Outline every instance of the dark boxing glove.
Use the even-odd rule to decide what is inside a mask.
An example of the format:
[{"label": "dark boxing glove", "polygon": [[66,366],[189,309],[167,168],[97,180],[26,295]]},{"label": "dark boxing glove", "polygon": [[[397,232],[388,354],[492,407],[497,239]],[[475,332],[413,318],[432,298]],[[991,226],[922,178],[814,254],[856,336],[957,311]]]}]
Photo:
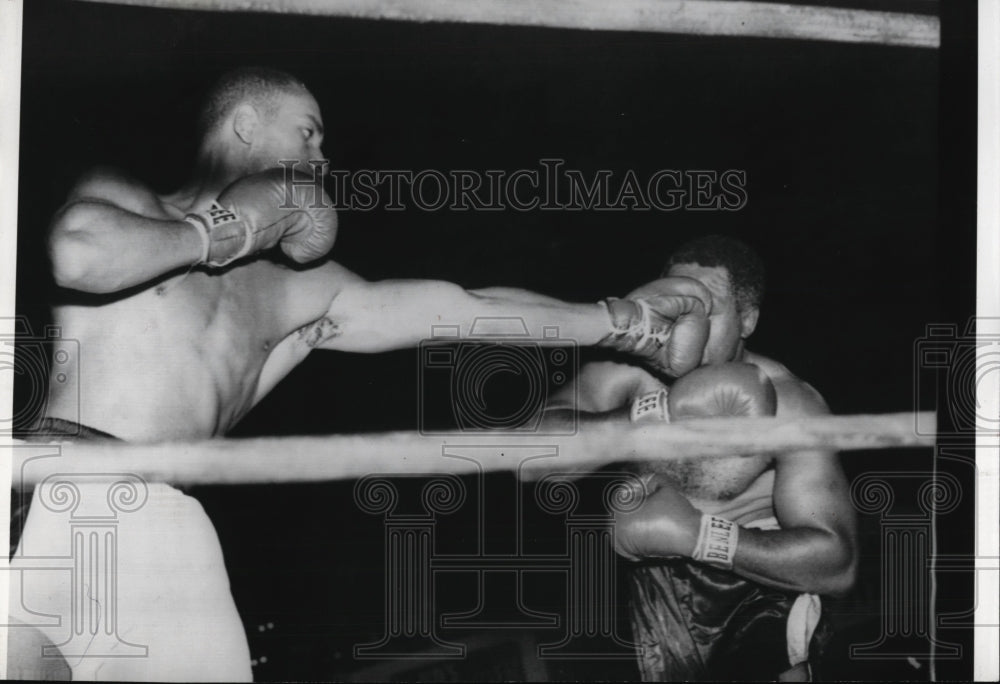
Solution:
[{"label": "dark boxing glove", "polygon": [[[739,525],[723,518],[702,513],[693,507],[687,499],[670,484],[662,482],[656,474],[643,479],[644,492],[633,491],[632,496],[645,496],[642,505],[634,512],[617,514],[615,524],[615,546],[618,553],[631,560],[684,556],[725,569],[731,569],[739,538]],[[667,422],[701,418],[775,415],[776,395],[772,381],[756,366],[744,363],[727,363],[701,367],[676,380],[672,386],[635,398],[630,415],[632,422]]]},{"label": "dark boxing glove", "polygon": [[597,344],[637,356],[654,369],[669,376],[677,377],[697,367],[701,360],[709,335],[709,322],[708,315],[711,311],[711,294],[699,281],[684,277],[672,277],[657,280],[638,289],[623,299],[609,298],[604,302],[608,310],[612,331]]}]

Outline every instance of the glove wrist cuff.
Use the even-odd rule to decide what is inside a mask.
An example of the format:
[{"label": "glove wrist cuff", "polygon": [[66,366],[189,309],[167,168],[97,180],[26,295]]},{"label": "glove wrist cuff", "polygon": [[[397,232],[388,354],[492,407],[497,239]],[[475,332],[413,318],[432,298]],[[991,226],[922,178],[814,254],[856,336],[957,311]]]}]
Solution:
[{"label": "glove wrist cuff", "polygon": [[199,214],[187,214],[184,220],[195,228],[202,242],[202,250],[201,255],[194,265],[207,263],[209,256],[211,241],[208,226],[203,216]]},{"label": "glove wrist cuff", "polygon": [[645,423],[649,422],[664,423],[670,423],[669,406],[668,402],[669,394],[668,389],[663,388],[640,396],[633,401],[630,411],[630,422],[635,423]]},{"label": "glove wrist cuff", "polygon": [[620,351],[630,352],[645,348],[654,339],[662,345],[663,342],[652,328],[649,306],[643,299],[622,299],[610,297],[600,302],[606,309],[609,316],[610,331],[598,344],[602,346],[609,346]]},{"label": "glove wrist cuff", "polygon": [[698,540],[691,559],[726,570],[731,570],[738,542],[739,532],[739,527],[736,523],[720,517],[704,514],[701,518]]},{"label": "glove wrist cuff", "polygon": [[[235,211],[223,207],[218,201],[214,201],[210,207],[202,212],[188,214],[184,219],[199,229],[203,242],[203,253],[202,258],[198,263],[218,268],[225,266],[250,253],[253,242],[253,231],[249,222],[243,220]],[[227,247],[236,236],[227,234],[231,231],[222,231],[223,227],[237,224],[237,231],[242,233],[242,241],[239,248],[227,256],[216,256],[212,258],[211,252],[213,246],[220,247],[225,243]],[[220,239],[222,232],[227,233],[224,240]]]}]

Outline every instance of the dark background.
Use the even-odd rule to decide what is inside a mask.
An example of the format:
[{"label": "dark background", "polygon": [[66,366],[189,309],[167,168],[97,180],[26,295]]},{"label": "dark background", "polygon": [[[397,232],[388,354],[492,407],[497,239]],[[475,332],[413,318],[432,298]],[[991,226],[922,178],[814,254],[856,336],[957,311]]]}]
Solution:
[{"label": "dark background", "polygon": [[[622,294],[657,275],[669,251],[691,237],[717,231],[742,238],[764,255],[769,279],[761,321],[749,347],[777,359],[821,391],[836,415],[906,411],[915,406],[915,347],[930,322],[956,323],[963,332],[974,296],[974,25],[960,2],[945,10],[943,50],[804,42],[164,11],[35,0],[25,6],[17,309],[40,331],[54,297],[42,241],[47,224],[79,173],[96,163],[119,165],[163,191],[174,189],[191,170],[197,104],[210,83],[230,67],[255,63],[290,70],[307,83],[322,108],[332,169],[539,169],[539,158],[559,158],[588,176],[599,168],[646,177],[658,169],[746,170],[748,205],[738,212],[651,211],[403,212],[344,212],[332,258],[370,279],[405,277],[445,279],[470,287],[508,284],[582,302]],[[352,644],[378,639],[382,630],[382,522],[353,504],[351,482],[325,485],[196,490],[220,530],[238,605],[246,620],[258,679],[344,679],[368,664],[351,660]],[[245,419],[235,436],[415,429],[418,404],[416,352],[366,355],[315,353]],[[878,626],[879,521],[865,519],[865,573],[857,594],[835,605],[856,642]],[[874,470],[930,468],[930,453],[854,452],[843,458],[850,477]],[[631,662],[548,662],[547,676],[574,679],[635,677]],[[849,678],[927,676],[896,659],[888,662],[841,662],[838,673]],[[966,578],[944,577],[937,600],[950,612],[971,606]],[[965,505],[950,516],[948,541],[957,553],[969,540],[970,512]],[[532,608],[560,611],[561,591],[542,587]],[[518,678],[516,671],[500,672],[494,658],[471,676]],[[467,598],[455,582],[439,599],[462,607]],[[966,657],[939,666],[961,679],[972,662]],[[512,479],[489,477],[488,490],[513,491]],[[923,382],[922,408],[934,407],[933,383]],[[558,640],[558,631],[533,631],[540,641]],[[906,9],[934,11],[932,3],[913,2]],[[951,628],[947,641],[962,641],[969,635]]]}]

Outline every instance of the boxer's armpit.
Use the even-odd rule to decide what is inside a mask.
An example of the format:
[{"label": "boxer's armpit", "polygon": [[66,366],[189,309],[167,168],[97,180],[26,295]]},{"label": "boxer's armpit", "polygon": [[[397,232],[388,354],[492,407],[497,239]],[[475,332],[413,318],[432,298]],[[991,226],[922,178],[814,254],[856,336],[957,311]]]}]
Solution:
[{"label": "boxer's armpit", "polygon": [[340,325],[328,316],[324,317],[297,330],[297,338],[311,348],[314,348],[323,343],[340,335],[342,331]]}]

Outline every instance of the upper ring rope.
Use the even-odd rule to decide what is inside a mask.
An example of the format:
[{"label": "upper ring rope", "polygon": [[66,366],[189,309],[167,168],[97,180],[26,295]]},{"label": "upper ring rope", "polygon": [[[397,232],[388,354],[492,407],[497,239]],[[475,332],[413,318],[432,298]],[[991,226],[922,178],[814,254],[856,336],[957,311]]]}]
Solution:
[{"label": "upper ring rope", "polygon": [[460,0],[86,0],[92,2],[191,10],[269,12],[273,13],[429,22],[456,22],[598,30],[637,31],[700,35],[776,38],[937,48],[941,42],[939,17],[919,14],[732,0],[548,0],[477,0],[471,3]]}]

